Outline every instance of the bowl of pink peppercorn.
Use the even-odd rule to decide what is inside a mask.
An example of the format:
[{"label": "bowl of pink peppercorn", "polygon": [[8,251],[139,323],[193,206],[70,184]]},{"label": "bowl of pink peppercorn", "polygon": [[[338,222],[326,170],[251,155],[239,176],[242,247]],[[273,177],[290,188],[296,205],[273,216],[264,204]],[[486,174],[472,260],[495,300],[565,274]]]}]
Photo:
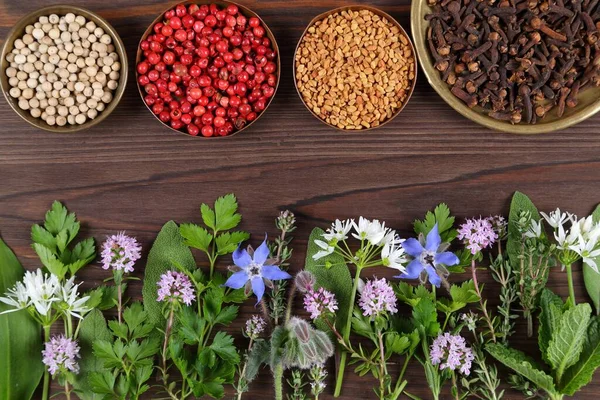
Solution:
[{"label": "bowl of pink peppercorn", "polygon": [[280,80],[280,61],[279,50],[273,34],[261,18],[248,8],[228,1],[186,1],[168,9],[155,19],[143,35],[138,48],[136,60],[136,77],[140,94],[149,111],[164,125],[177,132],[196,137],[211,138],[232,136],[248,128],[265,112],[275,95]]}]

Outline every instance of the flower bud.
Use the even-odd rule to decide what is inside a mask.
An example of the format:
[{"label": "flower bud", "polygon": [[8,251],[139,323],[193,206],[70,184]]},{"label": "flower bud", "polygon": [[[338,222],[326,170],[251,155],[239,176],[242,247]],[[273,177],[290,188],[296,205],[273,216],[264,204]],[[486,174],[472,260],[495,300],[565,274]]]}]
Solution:
[{"label": "flower bud", "polygon": [[296,275],[295,282],[296,286],[300,292],[305,293],[313,289],[315,284],[315,278],[313,274],[307,271],[303,270]]},{"label": "flower bud", "polygon": [[289,328],[293,334],[297,337],[300,342],[305,343],[309,341],[311,337],[311,327],[306,321],[296,317],[293,317],[289,323]]}]

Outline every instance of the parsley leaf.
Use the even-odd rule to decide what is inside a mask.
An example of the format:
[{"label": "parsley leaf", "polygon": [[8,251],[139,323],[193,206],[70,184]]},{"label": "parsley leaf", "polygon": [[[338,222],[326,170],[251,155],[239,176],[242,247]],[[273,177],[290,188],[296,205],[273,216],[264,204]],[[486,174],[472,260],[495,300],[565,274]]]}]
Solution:
[{"label": "parsley leaf", "polygon": [[215,210],[215,219],[216,231],[223,231],[231,229],[237,226],[241,220],[241,214],[237,213],[238,205],[237,200],[234,194],[229,194],[217,199],[214,206]]},{"label": "parsley leaf", "polygon": [[449,207],[446,204],[442,203],[435,207],[434,212],[428,211],[424,220],[415,220],[413,224],[415,232],[419,234],[427,235],[435,225],[437,222],[439,232],[443,242],[448,243],[455,239],[457,235],[457,231],[453,227],[456,218],[451,215]]}]

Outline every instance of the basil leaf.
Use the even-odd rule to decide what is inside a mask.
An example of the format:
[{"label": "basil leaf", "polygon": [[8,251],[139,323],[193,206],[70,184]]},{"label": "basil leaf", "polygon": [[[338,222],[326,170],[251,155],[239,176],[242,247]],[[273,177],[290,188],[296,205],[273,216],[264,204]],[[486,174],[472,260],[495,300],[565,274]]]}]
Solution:
[{"label": "basil leaf", "polygon": [[[30,316],[26,310],[18,311],[0,315],[0,398],[8,400],[26,400],[31,398],[41,379],[44,369],[41,360],[42,343],[41,328]],[[20,281],[24,274],[24,270],[17,258],[4,242],[0,238],[0,295],[4,295],[8,289],[12,288],[16,282]],[[11,308],[0,302],[0,313]]]}]

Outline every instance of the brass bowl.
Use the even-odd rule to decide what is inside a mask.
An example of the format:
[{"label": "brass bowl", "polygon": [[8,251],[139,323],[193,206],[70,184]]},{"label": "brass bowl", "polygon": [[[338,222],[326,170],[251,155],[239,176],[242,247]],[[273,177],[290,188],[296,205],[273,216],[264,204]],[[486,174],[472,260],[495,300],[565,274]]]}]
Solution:
[{"label": "brass bowl", "polygon": [[427,0],[413,0],[411,10],[411,28],[418,56],[424,73],[431,86],[449,105],[465,117],[488,128],[510,133],[521,134],[534,134],[545,133],[564,129],[583,121],[597,113],[600,109],[600,87],[589,88],[579,93],[577,106],[573,108],[566,108],[562,117],[558,117],[556,107],[549,111],[544,118],[539,120],[536,124],[513,124],[509,122],[496,120],[488,116],[482,107],[476,106],[471,109],[451,93],[449,85],[442,80],[439,72],[434,67],[434,62],[428,50],[426,33],[430,23],[424,17],[431,12],[431,7],[427,4]]},{"label": "brass bowl", "polygon": [[[311,20],[304,31],[299,40],[294,53],[293,64],[293,75],[294,83],[297,93],[305,107],[308,109],[313,116],[325,124],[340,131],[347,132],[362,132],[379,128],[390,122],[400,114],[412,96],[416,84],[418,72],[417,64],[418,64],[416,51],[410,36],[406,32],[399,22],[389,14],[377,8],[364,5],[352,5],[339,7],[320,14]],[[412,82],[406,98],[402,105],[397,109],[391,117],[378,125],[362,129],[343,129],[329,123],[316,114],[306,103],[298,87],[296,76],[296,55],[301,44],[310,27],[311,27],[317,22],[333,14],[349,10],[354,11],[367,10],[389,21],[400,30],[400,34],[405,36],[411,49],[415,61],[414,72],[414,78]]]},{"label": "brass bowl", "polygon": [[[138,91],[144,104],[152,115],[163,125],[175,132],[191,137],[206,139],[212,139],[229,138],[247,129],[262,117],[275,97],[279,86],[281,74],[281,61],[278,44],[272,32],[268,26],[257,13],[242,5],[229,0],[188,0],[172,5],[167,8],[156,18],[151,23],[142,36],[138,45],[137,50],[135,66],[136,80]],[[144,100],[145,95],[139,83],[137,70],[137,66],[142,58],[143,52],[140,45],[153,31],[153,25],[164,20],[164,16],[167,11],[174,8],[180,4],[188,6],[192,4],[203,5],[215,4],[222,8],[226,8],[229,4],[237,6],[241,14],[248,18],[255,17],[259,19],[266,32],[266,36],[270,39],[272,46],[276,54],[277,73],[276,71],[277,81],[274,94],[268,101],[263,111],[257,114],[257,118],[246,125],[243,128],[225,136],[216,136],[206,137],[201,135],[193,136],[185,131],[172,128],[170,125],[165,123],[159,119],[158,115],[154,114],[150,106]]]},{"label": "brass bowl", "polygon": [[[89,128],[96,125],[102,121],[114,110],[121,99],[125,90],[128,74],[128,62],[125,48],[116,30],[104,19],[98,15],[81,7],[68,5],[54,5],[39,9],[25,16],[18,21],[9,33],[5,41],[0,57],[0,86],[7,102],[20,117],[31,125],[44,130],[57,133],[70,133]],[[41,119],[32,117],[29,111],[20,109],[18,105],[18,100],[11,97],[9,93],[10,87],[5,71],[10,65],[5,56],[13,50],[14,41],[24,35],[26,26],[33,24],[42,16],[53,14],[61,16],[68,13],[72,13],[83,16],[88,20],[92,21],[110,35],[121,63],[120,77],[117,89],[112,92],[113,98],[103,111],[98,113],[97,117],[80,125],[50,126]]]}]

